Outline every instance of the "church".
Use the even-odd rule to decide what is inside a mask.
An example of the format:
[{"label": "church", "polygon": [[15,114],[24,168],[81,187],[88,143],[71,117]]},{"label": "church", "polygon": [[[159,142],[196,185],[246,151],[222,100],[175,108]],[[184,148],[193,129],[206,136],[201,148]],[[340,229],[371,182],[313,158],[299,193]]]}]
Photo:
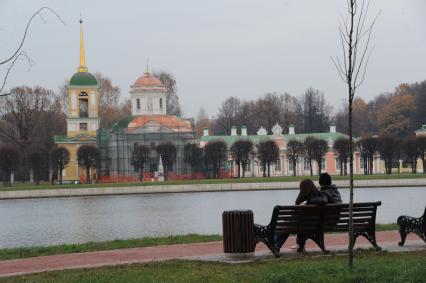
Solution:
[{"label": "church", "polygon": [[130,87],[131,103],[131,115],[120,120],[110,129],[100,129],[99,106],[100,102],[99,85],[94,75],[89,72],[86,65],[83,32],[83,23],[80,19],[80,63],[76,73],[72,76],[67,87],[68,102],[67,117],[67,135],[54,135],[54,140],[56,145],[67,149],[70,153],[70,161],[63,171],[63,181],[82,181],[86,178],[84,170],[78,166],[77,157],[77,151],[80,146],[87,144],[96,145],[101,154],[101,159],[96,171],[97,176],[104,181],[136,181],[138,177],[137,169],[132,166],[131,158],[133,150],[137,145],[144,145],[150,148],[150,157],[148,163],[145,167],[146,175],[151,179],[156,179],[155,173],[157,172],[160,158],[155,149],[157,145],[166,142],[170,142],[176,146],[176,159],[169,168],[169,177],[190,173],[190,168],[184,161],[183,147],[188,143],[196,143],[192,122],[173,115],[167,115],[167,90],[165,85],[153,75],[148,65],[142,76],[138,77]]}]

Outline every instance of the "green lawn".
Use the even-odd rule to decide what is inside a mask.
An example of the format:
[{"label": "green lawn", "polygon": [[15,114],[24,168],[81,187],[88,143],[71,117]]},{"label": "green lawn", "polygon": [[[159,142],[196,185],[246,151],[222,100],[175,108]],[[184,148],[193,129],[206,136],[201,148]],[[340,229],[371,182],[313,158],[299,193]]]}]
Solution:
[{"label": "green lawn", "polygon": [[[200,242],[221,241],[223,236],[219,235],[206,235],[190,234],[188,235],[182,235],[156,238],[152,237],[134,239],[118,240],[99,242],[93,242],[78,244],[68,244],[52,246],[47,246],[27,247],[7,249],[0,249],[0,260],[23,258],[59,254],[63,254],[84,252],[108,250],[142,247],[177,244],[192,243]],[[382,231],[397,230],[398,228],[397,224],[394,223],[390,224],[376,224],[376,231]]]},{"label": "green lawn", "polygon": [[347,267],[347,257],[334,255],[328,256],[300,256],[293,259],[278,259],[257,261],[251,263],[231,264],[208,262],[177,260],[144,264],[137,264],[120,266],[50,272],[21,276],[0,279],[0,282],[85,282],[97,283],[104,282],[126,283],[139,282],[265,282],[269,283],[300,282],[355,282],[426,282],[426,251],[399,253],[371,252],[365,251],[356,253],[355,262],[355,268],[353,272],[349,271]]},{"label": "green lawn", "polygon": [[[23,184],[22,183],[9,187],[0,187],[0,190],[6,191],[21,190],[59,189],[81,188],[100,187],[116,187],[139,186],[173,185],[192,184],[212,184],[235,183],[245,183],[268,182],[289,182],[300,181],[307,178],[310,178],[314,180],[318,180],[318,176],[295,176],[297,177],[289,176],[283,177],[273,177],[269,178],[255,177],[236,179],[238,178],[228,179],[214,179],[192,180],[171,181],[159,182],[149,182],[127,183],[118,183],[96,184],[78,184],[52,185],[48,183],[44,183],[37,185],[27,183]],[[403,179],[426,178],[426,174],[393,174],[391,175],[382,174],[378,175],[355,175],[353,179],[358,180],[385,179]],[[335,180],[347,180],[349,176],[331,176]]]}]

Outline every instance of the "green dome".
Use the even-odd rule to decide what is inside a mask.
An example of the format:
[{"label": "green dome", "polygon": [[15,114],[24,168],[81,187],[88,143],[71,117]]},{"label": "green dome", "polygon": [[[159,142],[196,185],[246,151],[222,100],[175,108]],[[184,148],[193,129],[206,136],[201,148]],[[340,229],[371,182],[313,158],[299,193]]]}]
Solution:
[{"label": "green dome", "polygon": [[79,85],[77,86],[85,85],[83,86],[90,85],[97,85],[98,83],[95,77],[91,73],[87,72],[77,72],[72,76],[70,81],[70,85]]}]

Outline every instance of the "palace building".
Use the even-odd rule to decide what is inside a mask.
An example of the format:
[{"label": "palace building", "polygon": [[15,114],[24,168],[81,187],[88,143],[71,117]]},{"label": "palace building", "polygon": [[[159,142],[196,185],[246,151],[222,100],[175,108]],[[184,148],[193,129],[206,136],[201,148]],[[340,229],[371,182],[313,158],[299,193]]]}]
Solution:
[{"label": "palace building", "polygon": [[96,136],[100,125],[99,108],[99,86],[95,76],[90,73],[86,65],[83,32],[83,23],[80,19],[80,63],[76,73],[71,78],[67,88],[68,101],[67,118],[67,135],[54,135],[54,141],[58,146],[66,148],[70,153],[70,161],[63,171],[63,181],[74,181],[79,180],[84,172],[78,165],[77,158],[77,150],[81,145],[90,144],[96,145]]}]

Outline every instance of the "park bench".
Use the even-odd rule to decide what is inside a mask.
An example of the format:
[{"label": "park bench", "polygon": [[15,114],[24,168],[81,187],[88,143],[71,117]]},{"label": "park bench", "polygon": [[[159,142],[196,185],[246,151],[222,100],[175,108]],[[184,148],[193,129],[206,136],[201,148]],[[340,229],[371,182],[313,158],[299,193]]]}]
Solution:
[{"label": "park bench", "polygon": [[426,214],[426,208],[425,206],[425,210],[422,216],[418,218],[403,215],[403,216],[398,217],[397,222],[397,223],[399,227],[399,232],[401,237],[401,241],[399,242],[399,246],[403,246],[405,242],[406,236],[410,233],[414,233],[419,236],[422,240],[426,242],[426,220],[425,222]]},{"label": "park bench", "polygon": [[[349,204],[328,204],[323,206],[309,205],[285,206],[275,206],[272,215],[270,223],[266,226],[254,224],[255,234],[255,243],[262,242],[278,257],[281,247],[290,235],[298,235],[299,252],[304,251],[304,245],[307,239],[313,240],[320,248],[324,253],[328,253],[324,244],[324,232],[347,232],[349,229]],[[354,246],[357,236],[364,236],[378,250],[380,250],[375,237],[375,226],[377,206],[381,205],[381,202],[370,202],[366,203],[353,203],[353,226]],[[275,238],[280,237],[282,243],[279,247],[275,245]]]}]

